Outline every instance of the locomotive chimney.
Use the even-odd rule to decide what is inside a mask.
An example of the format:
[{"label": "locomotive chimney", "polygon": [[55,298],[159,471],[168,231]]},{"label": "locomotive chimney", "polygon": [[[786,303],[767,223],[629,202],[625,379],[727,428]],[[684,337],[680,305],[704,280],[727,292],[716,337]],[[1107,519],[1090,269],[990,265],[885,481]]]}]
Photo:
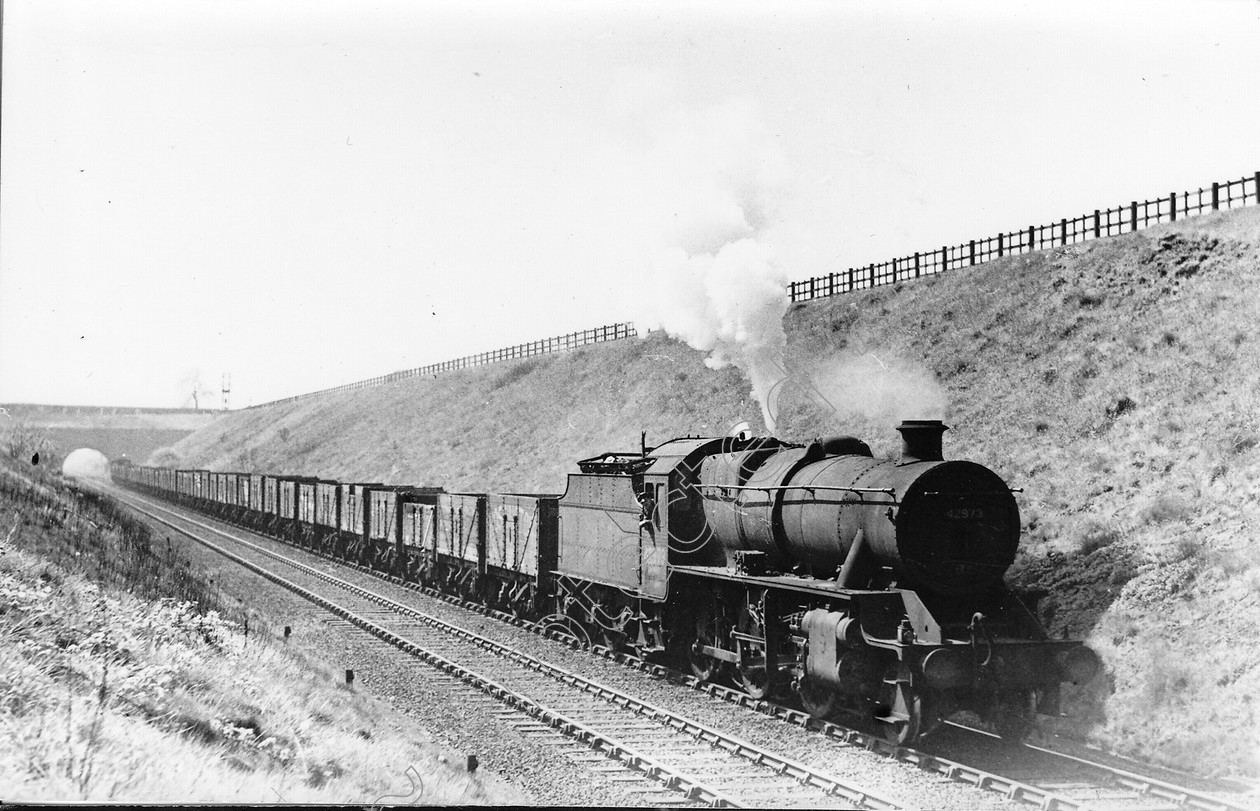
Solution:
[{"label": "locomotive chimney", "polygon": [[904,440],[899,464],[905,464],[922,461],[939,461],[943,459],[942,450],[942,434],[949,428],[938,420],[905,420],[897,428]]}]

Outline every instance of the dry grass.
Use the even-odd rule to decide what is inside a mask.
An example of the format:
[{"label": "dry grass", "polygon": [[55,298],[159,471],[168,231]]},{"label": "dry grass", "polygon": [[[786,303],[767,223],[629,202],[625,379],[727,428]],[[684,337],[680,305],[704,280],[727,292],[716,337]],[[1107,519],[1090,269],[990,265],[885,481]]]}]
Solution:
[{"label": "dry grass", "polygon": [[[146,526],[109,500],[49,472],[46,466],[34,466],[0,456],[0,503],[10,507],[9,538],[16,545],[62,567],[109,587],[125,589],[144,597],[171,597],[194,605],[201,611],[223,611],[226,607],[219,594],[169,543],[153,538]],[[235,619],[247,619],[242,613]]]},{"label": "dry grass", "polygon": [[[253,628],[250,636],[215,612],[178,598],[145,599],[132,592],[161,591],[145,575],[149,555],[131,555],[138,563],[105,568],[83,551],[102,545],[121,558],[153,540],[137,529],[108,525],[98,503],[78,499],[55,479],[31,481],[7,470],[7,489],[0,493],[0,679],[0,796],[11,801],[241,802],[370,803],[390,796],[393,802],[456,804],[519,803],[525,799],[451,765],[427,732],[388,706],[346,687],[329,669]],[[60,551],[69,566],[107,576],[130,591],[106,588],[26,550]],[[127,582],[126,573],[139,573],[141,580]],[[203,591],[203,602],[213,602],[213,593]],[[169,586],[191,580],[159,580]]]},{"label": "dry grass", "polygon": [[[1260,772],[1260,726],[1250,703],[1260,684],[1260,654],[1250,640],[1260,611],[1256,598],[1257,567],[1248,559],[1222,557],[1257,545],[1260,522],[1260,380],[1255,327],[1260,321],[1260,209],[1240,209],[1121,237],[999,261],[910,283],[794,306],[786,321],[791,365],[827,378],[841,408],[825,407],[800,380],[781,400],[779,435],[798,440],[838,433],[860,436],[879,454],[896,454],[900,442],[891,425],[900,417],[942,416],[952,429],[945,437],[946,456],[974,458],[1024,489],[1025,553],[1010,576],[1018,585],[1055,591],[1050,631],[1089,635],[1107,661],[1110,679],[1093,698],[1098,737],[1138,753],[1212,771]],[[636,448],[643,428],[651,443],[683,433],[722,433],[743,419],[758,427],[761,416],[737,370],[706,370],[700,354],[656,335],[560,355],[229,415],[174,448],[188,464],[442,485],[455,489],[561,490],[575,460],[606,450]],[[1152,671],[1158,644],[1202,671],[1183,682]],[[1152,680],[1172,686],[1150,693]]]}]

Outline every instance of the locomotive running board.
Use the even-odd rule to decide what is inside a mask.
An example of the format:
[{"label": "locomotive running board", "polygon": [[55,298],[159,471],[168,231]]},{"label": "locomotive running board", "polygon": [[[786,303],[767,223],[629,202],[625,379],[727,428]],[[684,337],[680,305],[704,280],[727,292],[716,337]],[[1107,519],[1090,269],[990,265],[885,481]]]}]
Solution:
[{"label": "locomotive running board", "polygon": [[671,567],[673,575],[685,575],[713,580],[718,580],[747,586],[752,584],[786,590],[825,598],[850,597],[867,594],[887,594],[887,590],[861,590],[842,587],[835,582],[810,579],[786,575],[767,575],[757,576],[737,574],[734,570],[723,567],[676,565]]}]

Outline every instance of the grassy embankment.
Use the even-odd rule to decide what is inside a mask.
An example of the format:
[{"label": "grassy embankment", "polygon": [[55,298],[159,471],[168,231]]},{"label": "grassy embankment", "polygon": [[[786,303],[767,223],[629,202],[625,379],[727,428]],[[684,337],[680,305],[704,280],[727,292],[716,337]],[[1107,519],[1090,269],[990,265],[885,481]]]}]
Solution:
[{"label": "grassy embankment", "polygon": [[8,435],[17,438],[20,444],[36,444],[43,447],[32,448],[45,456],[66,456],[75,449],[86,447],[96,449],[112,459],[126,456],[135,461],[141,461],[157,449],[171,444],[214,421],[222,413],[216,411],[154,412],[137,409],[107,409],[9,404],[0,415],[0,425]]},{"label": "grassy embankment", "polygon": [[[1209,772],[1260,773],[1260,653],[1252,642],[1260,612],[1260,445],[1258,337],[1260,318],[1260,209],[1242,209],[1155,228],[1144,232],[999,261],[910,283],[794,306],[785,321],[794,376],[782,390],[777,434],[792,440],[845,432],[867,439],[877,453],[896,453],[899,440],[891,426],[901,418],[943,417],[952,428],[945,438],[946,457],[979,460],[1022,488],[1023,552],[1008,578],[1023,586],[1052,591],[1041,612],[1051,632],[1086,636],[1107,662],[1107,674],[1072,702],[1094,725],[1091,736],[1117,749]],[[163,458],[187,466],[324,475],[340,479],[439,484],[451,489],[560,491],[575,460],[606,450],[637,448],[641,428],[653,442],[685,433],[721,433],[744,419],[760,427],[760,414],[738,370],[709,371],[700,354],[654,333],[647,338],[232,414],[175,445]]]},{"label": "grassy embankment", "polygon": [[176,552],[159,546],[143,526],[106,501],[6,456],[0,458],[0,650],[0,781],[0,796],[9,801],[272,802],[361,802],[495,803],[522,799],[449,764],[424,730],[382,703],[345,686],[327,667],[276,640],[256,616],[246,637],[242,625],[224,617],[220,597]]}]

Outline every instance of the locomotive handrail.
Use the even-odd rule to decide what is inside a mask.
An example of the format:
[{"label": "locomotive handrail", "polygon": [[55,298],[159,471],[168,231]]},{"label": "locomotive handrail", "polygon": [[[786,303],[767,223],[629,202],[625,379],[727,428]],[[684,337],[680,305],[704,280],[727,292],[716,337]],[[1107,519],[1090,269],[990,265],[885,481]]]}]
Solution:
[{"label": "locomotive handrail", "polygon": [[714,484],[702,484],[697,486],[698,489],[749,490],[768,492],[774,491],[799,490],[820,491],[818,490],[851,492],[861,496],[868,494],[881,494],[891,496],[892,501],[867,502],[862,498],[861,503],[876,505],[898,505],[895,488],[863,488],[828,485],[746,486]]},{"label": "locomotive handrail", "polygon": [[999,495],[1004,493],[1024,493],[1024,488],[1008,488],[1004,491],[924,491],[921,495],[928,496],[978,496]]}]

